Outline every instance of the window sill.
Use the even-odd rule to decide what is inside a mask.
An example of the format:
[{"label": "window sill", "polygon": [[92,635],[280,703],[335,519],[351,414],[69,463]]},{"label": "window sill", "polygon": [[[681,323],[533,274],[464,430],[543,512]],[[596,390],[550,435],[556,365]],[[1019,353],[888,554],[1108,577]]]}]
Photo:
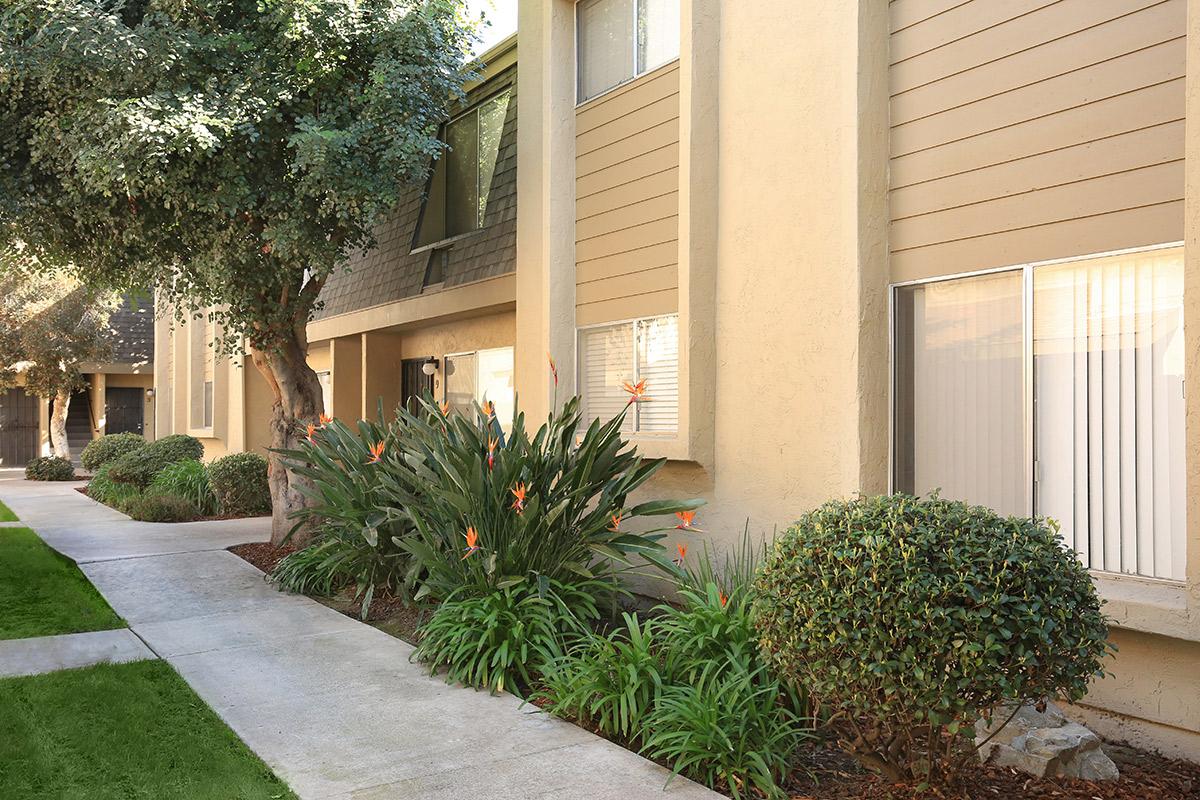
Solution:
[{"label": "window sill", "polygon": [[629,443],[637,448],[639,455],[648,458],[665,458],[669,460],[690,460],[691,455],[686,439],[678,434],[673,436],[659,436],[639,434],[635,434],[628,437]]},{"label": "window sill", "polygon": [[1100,596],[1105,602],[1104,613],[1110,617],[1114,627],[1193,641],[1200,641],[1200,627],[1193,621],[1189,612],[1189,591],[1184,583],[1097,572],[1091,574]]},{"label": "window sill", "polygon": [[477,236],[487,229],[481,226],[481,228],[451,237],[413,248],[409,251],[409,255],[414,255],[448,247],[464,240]]},{"label": "window sill", "polygon": [[190,436],[201,439],[206,438],[214,438],[214,427],[203,427],[197,428],[189,427],[187,433]]},{"label": "window sill", "polygon": [[617,84],[602,91],[597,94],[582,100],[577,99],[575,107],[577,111],[581,110],[630,86],[640,80],[664,71],[668,68],[678,66],[681,58],[676,57],[624,80]]}]

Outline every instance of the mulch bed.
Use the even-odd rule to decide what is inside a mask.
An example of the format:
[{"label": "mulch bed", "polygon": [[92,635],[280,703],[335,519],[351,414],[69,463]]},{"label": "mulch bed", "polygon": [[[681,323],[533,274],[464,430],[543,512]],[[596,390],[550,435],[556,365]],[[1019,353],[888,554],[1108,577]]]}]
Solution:
[{"label": "mulch bed", "polygon": [[296,551],[295,547],[288,545],[277,547],[269,542],[234,545],[227,549],[250,563],[268,575],[284,557]]},{"label": "mulch bed", "polygon": [[1181,800],[1197,800],[1200,796],[1200,765],[1166,758],[1157,754],[1124,745],[1104,743],[1104,750],[1118,765],[1122,776],[1115,782],[1093,782],[1061,778],[1040,779],[1006,768],[988,766],[968,771],[962,784],[952,790],[947,789],[918,792],[912,787],[892,784],[859,768],[854,761],[837,750],[821,747],[808,748],[801,752],[797,770],[788,787],[792,800],[908,800],[915,798],[980,800],[987,797],[1005,800]]}]

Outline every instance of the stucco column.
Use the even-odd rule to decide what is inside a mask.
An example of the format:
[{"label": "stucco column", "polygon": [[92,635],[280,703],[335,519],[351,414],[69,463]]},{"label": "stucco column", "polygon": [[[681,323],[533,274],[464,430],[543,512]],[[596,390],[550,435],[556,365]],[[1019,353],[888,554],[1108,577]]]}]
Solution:
[{"label": "stucco column", "polygon": [[689,459],[710,468],[714,465],[716,386],[716,314],[719,175],[719,106],[720,0],[683,0],[681,9],[680,72],[679,264],[680,394],[680,430],[687,438],[686,449]]},{"label": "stucco column", "polygon": [[351,425],[362,416],[362,340],[360,334],[330,339],[330,350],[332,386],[332,409],[325,412]]},{"label": "stucco column", "polygon": [[[105,435],[107,422],[106,395],[107,383],[105,373],[94,373],[91,377],[89,392],[91,411],[90,425],[93,439],[98,438]],[[78,455],[73,453],[73,457]]]},{"label": "stucco column", "polygon": [[575,392],[575,217],[574,2],[570,0],[523,0],[519,7],[518,178],[515,369],[520,404],[534,429],[549,411],[554,389],[547,362],[548,353],[557,360],[560,382],[558,393],[559,401]]},{"label": "stucco column", "polygon": [[[395,410],[400,401],[401,383],[401,335],[383,332],[366,332],[361,335],[362,379],[363,383],[361,417],[384,422],[393,419]],[[378,409],[381,401],[384,413],[383,419],[379,419]]]}]

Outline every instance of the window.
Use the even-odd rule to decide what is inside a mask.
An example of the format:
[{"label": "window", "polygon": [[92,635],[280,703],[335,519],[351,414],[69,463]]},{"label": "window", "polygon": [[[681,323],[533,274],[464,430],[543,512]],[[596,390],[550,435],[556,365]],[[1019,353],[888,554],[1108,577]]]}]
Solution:
[{"label": "window", "polygon": [[215,348],[216,331],[214,323],[207,316],[193,319],[188,327],[188,333],[190,350],[189,359],[189,424],[194,429],[211,429],[213,425],[214,410]]},{"label": "window", "polygon": [[416,246],[423,246],[474,231],[483,227],[490,191],[498,160],[500,142],[511,93],[506,91],[476,106],[446,125],[444,139],[447,147],[435,166],[416,242]]},{"label": "window", "polygon": [[504,430],[509,429],[515,411],[514,366],[513,347],[504,347],[450,355],[444,357],[444,399],[452,409],[467,414],[474,413],[473,404],[494,403],[496,416]]},{"label": "window", "polygon": [[638,76],[678,58],[680,45],[680,0],[579,0],[576,7],[577,45],[578,101],[582,103]]},{"label": "window", "polygon": [[921,494],[940,487],[943,496],[991,506],[1004,514],[1035,514],[1057,520],[1063,540],[1090,569],[1180,581],[1185,577],[1183,344],[1182,334],[1183,252],[1173,248],[1081,260],[897,288],[895,302],[895,488]]},{"label": "window", "polygon": [[631,434],[675,434],[678,429],[679,388],[678,381],[678,315],[669,315],[582,329],[579,333],[579,384],[583,402],[583,414],[588,424],[592,419],[608,420],[625,408],[629,398],[622,384],[646,380],[648,400],[638,403],[627,416],[623,430]]},{"label": "window", "polygon": [[330,371],[318,371],[316,374],[320,385],[324,412],[327,415],[332,416],[333,400],[333,394],[332,375]]}]

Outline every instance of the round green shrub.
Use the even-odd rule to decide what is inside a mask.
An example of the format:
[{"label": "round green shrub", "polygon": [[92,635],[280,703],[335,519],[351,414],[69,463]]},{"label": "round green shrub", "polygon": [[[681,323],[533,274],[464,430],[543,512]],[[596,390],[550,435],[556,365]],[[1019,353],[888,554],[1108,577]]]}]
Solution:
[{"label": "round green shrub", "polygon": [[35,458],[27,463],[25,470],[25,476],[27,480],[44,481],[71,481],[75,476],[73,464],[69,460],[55,456]]},{"label": "round green shrub", "polygon": [[99,502],[114,508],[121,508],[122,503],[130,497],[140,494],[137,487],[124,483],[114,482],[109,475],[111,465],[107,464],[99,468],[87,485],[87,493],[89,497]]},{"label": "round green shrub", "polygon": [[195,505],[186,499],[172,495],[133,495],[121,503],[121,510],[135,520],[147,522],[176,523],[196,520],[200,515]]},{"label": "round green shrub", "polygon": [[161,471],[171,464],[186,460],[199,461],[203,455],[203,445],[197,438],[181,434],[176,434],[148,443],[144,447],[125,454],[112,462],[109,474],[112,480],[133,485],[144,491]]},{"label": "round green shrub", "polygon": [[225,456],[213,462],[209,467],[209,479],[221,513],[226,516],[255,516],[269,514],[272,508],[268,477],[268,465],[266,459],[256,453],[245,452]]},{"label": "round green shrub", "polygon": [[106,435],[91,441],[83,450],[80,457],[81,465],[90,472],[95,472],[103,466],[128,453],[145,447],[147,441],[139,434],[127,432],[122,433]]},{"label": "round green shrub", "polygon": [[1087,569],[1063,546],[1055,528],[1039,520],[1002,517],[987,509],[941,499],[893,495],[830,502],[804,516],[780,538],[767,558],[756,584],[756,626],[763,655],[781,676],[805,687],[837,724],[843,745],[865,765],[892,779],[945,780],[962,761],[956,751],[956,738],[970,736],[975,721],[998,706],[1060,696],[1072,702],[1082,697],[1108,651],[1106,621]]},{"label": "round green shrub", "polygon": [[211,516],[217,513],[218,504],[210,484],[208,469],[202,462],[194,460],[185,460],[168,465],[155,477],[146,491],[147,494],[160,495],[172,495],[186,499],[193,503],[202,516]]}]

